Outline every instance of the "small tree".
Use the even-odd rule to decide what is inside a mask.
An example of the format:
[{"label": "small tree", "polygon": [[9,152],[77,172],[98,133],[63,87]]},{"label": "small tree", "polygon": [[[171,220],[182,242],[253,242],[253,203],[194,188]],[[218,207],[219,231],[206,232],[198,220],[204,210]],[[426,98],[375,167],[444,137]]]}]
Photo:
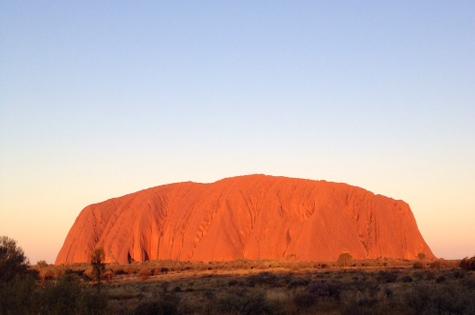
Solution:
[{"label": "small tree", "polygon": [[98,287],[100,287],[101,281],[103,274],[105,271],[105,266],[104,259],[105,255],[103,249],[101,248],[97,248],[99,249],[95,249],[92,255],[91,260],[91,264],[93,268],[93,275],[97,283]]},{"label": "small tree", "polygon": [[342,253],[338,258],[337,263],[342,266],[347,266],[351,263],[353,259],[351,255],[352,254],[346,253]]},{"label": "small tree", "polygon": [[3,235],[0,239],[0,314],[39,314],[32,309],[34,301],[36,286],[37,275],[33,270],[29,270],[28,261],[24,254],[23,250],[17,246],[16,241]]},{"label": "small tree", "polygon": [[37,262],[37,267],[41,268],[45,268],[48,267],[48,263],[44,260],[41,260]]},{"label": "small tree", "polygon": [[18,274],[24,274],[28,272],[28,261],[24,254],[22,249],[16,245],[16,241],[6,236],[0,236],[0,282],[8,281],[14,278]]}]

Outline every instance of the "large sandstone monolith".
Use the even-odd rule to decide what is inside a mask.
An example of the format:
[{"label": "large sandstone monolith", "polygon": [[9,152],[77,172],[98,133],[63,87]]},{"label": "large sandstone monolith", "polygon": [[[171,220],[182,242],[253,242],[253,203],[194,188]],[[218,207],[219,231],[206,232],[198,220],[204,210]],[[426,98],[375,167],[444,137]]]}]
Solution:
[{"label": "large sandstone monolith", "polygon": [[206,261],[223,261],[241,259],[251,259],[335,261],[342,252],[348,252],[356,259],[394,258],[399,259],[415,259],[419,253],[424,253],[427,258],[435,258],[430,249],[420,234],[410,207],[404,202],[377,195],[358,187],[337,183],[260,175],[250,175],[225,179],[209,184],[186,182],[155,187],[88,206],[80,214],[70,231],[57,257],[56,264],[68,264],[88,262],[94,249],[99,247],[104,249],[107,262],[127,263],[132,261],[163,260]]}]

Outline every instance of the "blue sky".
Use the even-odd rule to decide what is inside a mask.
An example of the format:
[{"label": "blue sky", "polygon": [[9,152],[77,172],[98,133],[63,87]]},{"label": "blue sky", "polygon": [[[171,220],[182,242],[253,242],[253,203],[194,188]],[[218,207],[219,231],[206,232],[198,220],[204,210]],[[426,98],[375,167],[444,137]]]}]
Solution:
[{"label": "blue sky", "polygon": [[17,238],[34,259],[52,260],[78,212],[87,204],[150,186],[181,180],[211,181],[227,176],[251,173],[262,173],[348,182],[410,203],[425,238],[438,255],[451,258],[474,254],[475,238],[470,231],[475,221],[475,5],[472,1],[326,1],[238,1],[178,1],[172,2],[150,1],[2,1],[0,8],[0,232]]}]

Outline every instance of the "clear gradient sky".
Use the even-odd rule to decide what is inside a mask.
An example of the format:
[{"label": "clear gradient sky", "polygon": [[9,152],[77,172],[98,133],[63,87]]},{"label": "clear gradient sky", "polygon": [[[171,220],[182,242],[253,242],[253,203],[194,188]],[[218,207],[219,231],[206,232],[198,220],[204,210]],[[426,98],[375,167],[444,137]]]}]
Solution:
[{"label": "clear gradient sky", "polygon": [[33,262],[42,259],[52,263],[78,213],[85,205],[159,184],[186,180],[210,182],[228,176],[259,173],[345,182],[410,203],[422,234],[437,256],[454,259],[475,254],[475,1],[73,1],[0,1],[0,234],[16,238]]}]

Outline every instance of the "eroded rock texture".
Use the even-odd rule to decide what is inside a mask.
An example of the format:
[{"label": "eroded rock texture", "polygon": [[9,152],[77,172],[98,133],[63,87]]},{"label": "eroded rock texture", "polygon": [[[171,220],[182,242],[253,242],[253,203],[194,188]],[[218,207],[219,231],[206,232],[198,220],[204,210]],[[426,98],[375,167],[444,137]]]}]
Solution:
[{"label": "eroded rock texture", "polygon": [[421,252],[429,258],[435,257],[420,234],[409,206],[404,201],[398,201],[346,184],[260,175],[250,175],[225,179],[209,184],[186,182],[155,187],[88,206],[82,211],[71,229],[57,258],[56,264],[67,264],[89,262],[93,249],[100,247],[104,249],[107,262],[127,263],[132,261],[163,260],[217,261],[241,259],[282,259],[326,261],[334,261],[342,252],[348,252],[355,258],[359,259],[383,257],[413,259]]}]

